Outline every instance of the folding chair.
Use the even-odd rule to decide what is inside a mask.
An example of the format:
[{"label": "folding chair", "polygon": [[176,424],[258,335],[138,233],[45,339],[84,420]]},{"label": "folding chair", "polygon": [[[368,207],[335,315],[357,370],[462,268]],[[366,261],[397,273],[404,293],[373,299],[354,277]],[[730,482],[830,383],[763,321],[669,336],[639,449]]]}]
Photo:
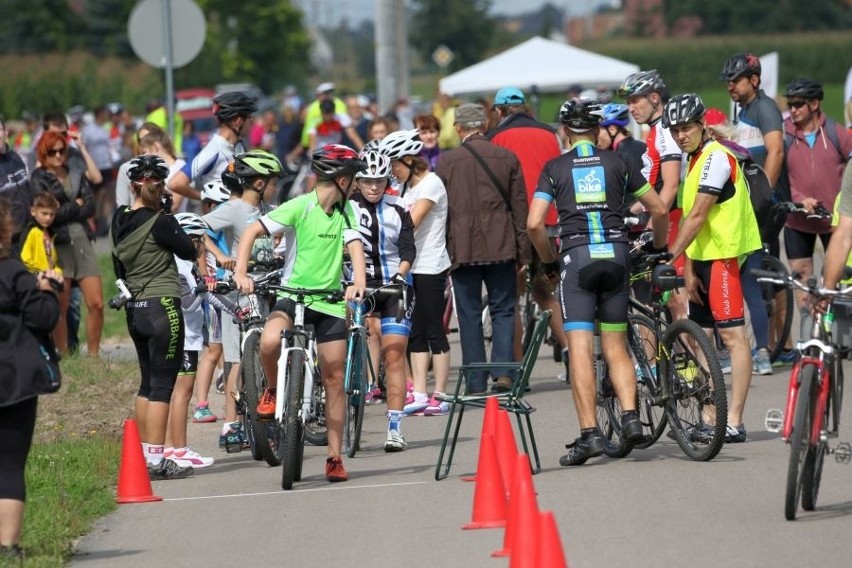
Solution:
[{"label": "folding chair", "polygon": [[[524,397],[532,370],[538,357],[539,350],[546,335],[551,317],[551,310],[545,310],[539,315],[528,347],[520,363],[474,363],[460,367],[455,391],[453,395],[438,395],[440,399],[450,404],[449,416],[441,445],[434,479],[441,480],[448,476],[452,461],[465,408],[469,406],[484,408],[488,398],[497,398],[500,408],[504,409],[516,416],[522,444],[525,453],[531,456],[531,469],[533,474],[538,473],[541,468],[539,456],[532,427],[530,416],[535,410]],[[468,380],[471,372],[498,370],[508,375],[516,373],[512,388],[508,392],[499,393],[469,394]],[[445,466],[444,457],[451,429],[454,431]],[[462,382],[466,386],[462,392]]]}]

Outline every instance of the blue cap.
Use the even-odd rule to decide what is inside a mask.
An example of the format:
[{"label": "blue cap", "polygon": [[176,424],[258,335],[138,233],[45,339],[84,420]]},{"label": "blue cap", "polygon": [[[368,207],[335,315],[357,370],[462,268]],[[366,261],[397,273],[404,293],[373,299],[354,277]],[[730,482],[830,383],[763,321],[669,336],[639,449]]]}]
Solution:
[{"label": "blue cap", "polygon": [[516,104],[525,104],[525,97],[522,91],[515,87],[505,87],[507,88],[500,89],[495,96],[494,103],[495,105]]}]

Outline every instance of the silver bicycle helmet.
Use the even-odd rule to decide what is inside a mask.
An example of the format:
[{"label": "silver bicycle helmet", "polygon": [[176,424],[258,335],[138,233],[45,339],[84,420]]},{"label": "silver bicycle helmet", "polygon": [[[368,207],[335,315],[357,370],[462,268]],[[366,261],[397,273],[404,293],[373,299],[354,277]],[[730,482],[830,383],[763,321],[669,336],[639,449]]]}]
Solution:
[{"label": "silver bicycle helmet", "polygon": [[206,200],[221,204],[230,199],[230,190],[224,186],[224,184],[219,180],[215,180],[205,184],[201,192],[201,200],[204,201]]},{"label": "silver bicycle helmet", "polygon": [[376,151],[369,151],[360,158],[366,162],[366,168],[362,170],[355,175],[356,178],[374,179],[391,177],[391,163],[388,157]]},{"label": "silver bicycle helmet", "polygon": [[186,234],[192,236],[204,236],[209,227],[202,217],[193,212],[182,212],[184,213],[179,213],[174,216],[177,221]]},{"label": "silver bicycle helmet", "polygon": [[380,141],[378,151],[392,160],[397,160],[404,156],[416,156],[421,152],[423,145],[419,137],[419,130],[414,129],[410,130],[403,130],[394,132],[388,135]]}]

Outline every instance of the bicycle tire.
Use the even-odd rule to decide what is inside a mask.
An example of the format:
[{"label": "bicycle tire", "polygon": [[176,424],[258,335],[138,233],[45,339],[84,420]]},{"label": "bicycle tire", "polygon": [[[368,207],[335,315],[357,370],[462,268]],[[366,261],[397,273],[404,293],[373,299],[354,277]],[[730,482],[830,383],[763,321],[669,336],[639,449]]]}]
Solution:
[{"label": "bicycle tire", "polygon": [[268,384],[259,360],[260,333],[256,332],[249,335],[246,339],[240,368],[245,396],[245,410],[247,432],[251,448],[252,457],[257,461],[264,460],[271,466],[278,466],[281,462],[282,446],[280,436],[280,428],[275,420],[260,421],[253,418],[261,394]]},{"label": "bicycle tire", "polygon": [[[769,317],[770,332],[774,327],[774,320],[777,307],[776,298],[779,294],[783,295],[782,299],[784,314],[783,324],[777,335],[772,342],[772,333],[770,333],[770,344],[768,348],[771,361],[775,362],[783,350],[786,342],[790,335],[793,318],[794,306],[794,296],[793,289],[789,287],[780,287],[771,283],[759,283],[761,290],[761,295]],[[779,259],[766,253],[761,261],[761,270],[782,274],[787,274],[787,268]]]},{"label": "bicycle tire", "polygon": [[831,378],[831,388],[829,396],[829,403],[832,409],[832,418],[831,427],[832,433],[836,435],[839,431],[844,389],[844,380],[842,359],[838,353],[833,358],[834,371]]},{"label": "bicycle tire", "polygon": [[616,395],[607,371],[606,371],[596,394],[598,422],[599,429],[603,435],[603,448],[604,454],[611,458],[623,458],[630,454],[633,448],[632,444],[626,442],[622,436],[620,423],[621,411],[621,406]]},{"label": "bicycle tire", "polygon": [[344,380],[346,411],[344,415],[344,429],[343,452],[350,458],[354,457],[359,448],[361,428],[363,423],[364,409],[366,405],[366,361],[364,357],[365,337],[362,332],[356,331],[351,334],[350,339],[352,345],[349,358],[347,362]]},{"label": "bicycle tire", "polygon": [[296,349],[290,351],[288,358],[288,370],[285,383],[285,404],[283,420],[284,438],[282,464],[282,489],[287,490],[292,489],[293,483],[301,478],[301,464],[304,445],[304,431],[301,413],[302,399],[305,379],[304,372],[305,357],[304,348],[304,340],[303,336],[295,335],[293,339],[293,345]]},{"label": "bicycle tire", "polygon": [[526,353],[534,331],[536,315],[536,305],[533,300],[531,292],[527,291],[520,298],[519,312],[521,316],[521,322],[522,352]]},{"label": "bicycle tire", "polygon": [[[817,445],[809,450],[806,456],[803,474],[801,497],[802,508],[806,511],[814,510],[817,502],[825,456],[828,452],[828,441],[821,438]],[[811,403],[813,420],[816,420],[819,395],[819,385],[817,384],[813,390],[813,397]],[[831,401],[827,401],[823,414],[821,423],[823,428],[828,428],[831,410]]]},{"label": "bicycle tire", "polygon": [[660,389],[657,372],[657,365],[649,361],[648,354],[656,358],[657,348],[656,342],[657,336],[653,321],[645,315],[633,313],[628,315],[628,348],[636,370],[642,373],[641,377],[637,376],[637,408],[644,431],[645,440],[634,444],[634,448],[645,449],[651,446],[662,436],[668,423],[668,417],[664,407],[654,402],[659,399]]},{"label": "bicycle tire", "polygon": [[[680,319],[668,326],[663,336],[664,351],[667,355],[665,362],[665,378],[669,383],[669,398],[666,404],[669,424],[682,451],[691,459],[697,461],[710,461],[717,455],[723,446],[727,422],[727,399],[724,380],[718,358],[710,340],[698,324],[688,319]],[[704,417],[711,407],[713,411],[712,433],[704,430],[705,422]],[[696,356],[695,348],[701,354]]]},{"label": "bicycle tire", "polygon": [[305,440],[312,445],[317,446],[328,446],[328,434],[325,413],[325,407],[326,395],[319,370],[315,368],[315,374],[311,407],[311,413],[310,420],[305,423]]},{"label": "bicycle tire", "polygon": [[785,516],[787,520],[795,520],[803,483],[806,458],[811,451],[809,440],[809,434],[811,430],[813,406],[812,402],[814,386],[816,382],[816,368],[812,365],[805,365],[800,369],[799,380],[799,385],[792,432],[790,438],[790,452],[786,482],[785,505]]}]

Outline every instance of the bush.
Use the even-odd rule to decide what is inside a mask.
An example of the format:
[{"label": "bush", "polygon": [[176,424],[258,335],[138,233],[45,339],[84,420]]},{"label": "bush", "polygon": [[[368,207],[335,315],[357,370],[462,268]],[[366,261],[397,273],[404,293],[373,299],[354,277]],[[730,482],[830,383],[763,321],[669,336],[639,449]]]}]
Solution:
[{"label": "bush", "polygon": [[38,114],[57,110],[64,111],[74,105],[80,104],[90,109],[107,102],[120,101],[134,114],[142,114],[146,100],[160,96],[164,91],[161,72],[135,60],[131,62],[114,57],[100,58],[80,51],[68,54],[34,55],[13,55],[0,57],[0,74],[4,79],[0,84],[0,111],[7,117],[13,119],[21,116],[22,111],[27,110]]}]

